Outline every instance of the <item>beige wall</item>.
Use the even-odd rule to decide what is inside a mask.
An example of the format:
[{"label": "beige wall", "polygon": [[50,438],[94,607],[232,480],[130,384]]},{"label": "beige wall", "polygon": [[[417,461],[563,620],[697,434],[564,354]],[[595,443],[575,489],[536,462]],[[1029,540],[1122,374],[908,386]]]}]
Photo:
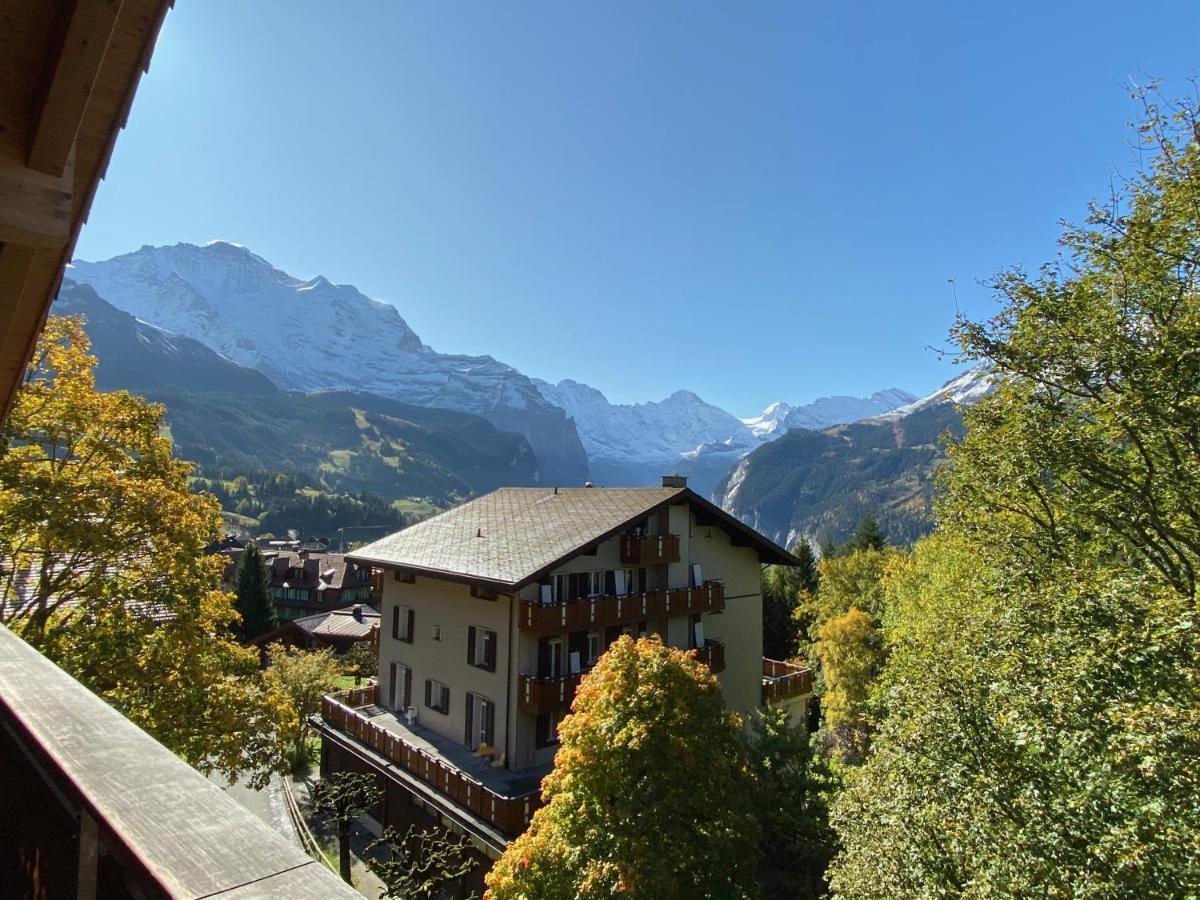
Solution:
[{"label": "beige wall", "polygon": [[[418,723],[442,736],[461,743],[465,740],[466,692],[478,694],[495,703],[495,745],[503,751],[508,729],[509,695],[507,678],[510,669],[516,674],[510,656],[515,650],[509,637],[510,599],[504,595],[494,602],[472,597],[468,585],[418,576],[413,584],[396,581],[390,572],[384,579],[380,655],[380,699],[385,705],[389,695],[390,663],[399,662],[412,668],[412,704],[418,711]],[[471,625],[492,630],[497,634],[496,671],[492,672],[468,664],[468,629]],[[426,678],[437,679],[450,687],[450,707],[447,716],[425,706],[424,694]],[[409,643],[392,639],[392,611],[399,604],[414,609],[413,642]],[[441,641],[433,640],[434,626],[441,626]]]},{"label": "beige wall", "polygon": [[[496,746],[506,753],[509,768],[517,770],[551,763],[556,747],[536,749],[536,717],[519,712],[516,693],[518,673],[536,673],[538,638],[510,628],[510,607],[520,600],[503,595],[494,602],[471,597],[468,586],[419,576],[414,584],[398,583],[389,572],[384,580],[380,660],[381,699],[387,703],[391,661],[404,663],[413,669],[413,701],[420,724],[451,740],[462,742],[465,736],[465,694],[469,691],[485,696],[496,704]],[[680,537],[681,561],[651,572],[651,586],[687,587],[690,563],[701,563],[703,579],[724,581],[726,604],[723,613],[702,615],[705,637],[724,640],[726,669],[719,676],[728,706],[746,716],[760,703],[762,642],[761,625],[760,566],[754,549],[731,546],[729,534],[717,526],[696,528],[688,505],[680,504],[669,509],[669,531]],[[494,674],[467,664],[467,626],[487,627],[497,633],[497,666]],[[579,555],[561,566],[553,574],[622,568],[619,537],[604,542],[594,555]],[[664,633],[668,644],[679,647],[688,646],[688,615],[648,623],[649,631]],[[451,688],[450,715],[443,715],[424,706],[424,679],[440,680]],[[392,610],[399,603],[415,610],[413,643],[392,640]],[[520,596],[536,601],[540,590],[536,583],[525,588]],[[432,640],[433,625],[441,625],[442,641]]]}]

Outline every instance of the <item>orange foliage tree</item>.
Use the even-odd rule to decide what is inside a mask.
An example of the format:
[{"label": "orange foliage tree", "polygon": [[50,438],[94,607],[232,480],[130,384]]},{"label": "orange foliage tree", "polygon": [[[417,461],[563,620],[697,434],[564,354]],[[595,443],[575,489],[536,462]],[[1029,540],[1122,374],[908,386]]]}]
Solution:
[{"label": "orange foliage tree", "polygon": [[725,708],[717,678],[689,653],[664,646],[657,638],[637,640],[622,636],[580,684],[572,710],[559,728],[561,743],[552,773],[542,782],[546,804],[535,815],[527,832],[512,843],[487,877],[488,898],[619,896],[644,898],[743,897],[755,895],[758,827],[749,805],[750,788],[739,717]]}]

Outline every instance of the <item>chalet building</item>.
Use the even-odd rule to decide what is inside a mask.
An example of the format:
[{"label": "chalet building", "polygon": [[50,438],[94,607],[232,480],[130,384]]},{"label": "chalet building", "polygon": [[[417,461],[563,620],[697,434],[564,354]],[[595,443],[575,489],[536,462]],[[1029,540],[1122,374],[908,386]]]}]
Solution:
[{"label": "chalet building", "polygon": [[376,820],[403,827],[428,814],[470,836],[481,853],[494,860],[512,837],[524,830],[539,801],[539,783],[553,763],[559,723],[568,711],[580,680],[619,635],[658,635],[667,645],[695,650],[719,677],[728,707],[746,715],[767,702],[794,704],[798,722],[812,690],[808,669],[763,659],[760,582],[762,564],[796,564],[794,557],[686,487],[686,479],[668,475],[660,488],[500,489],[352,552],[349,560],[384,571],[378,685],[324,698],[322,771],[375,771],[386,790]]},{"label": "chalet building", "polygon": [[320,551],[301,550],[293,553],[279,553],[266,556],[270,591],[279,620],[290,620],[362,604],[378,605],[377,592],[370,566],[349,560],[345,555]]},{"label": "chalet building", "polygon": [[251,643],[263,647],[279,642],[305,649],[332,649],[338,652],[347,652],[358,642],[372,643],[378,640],[381,617],[378,611],[367,605],[357,603],[349,607],[288,620],[269,632],[254,639]]}]

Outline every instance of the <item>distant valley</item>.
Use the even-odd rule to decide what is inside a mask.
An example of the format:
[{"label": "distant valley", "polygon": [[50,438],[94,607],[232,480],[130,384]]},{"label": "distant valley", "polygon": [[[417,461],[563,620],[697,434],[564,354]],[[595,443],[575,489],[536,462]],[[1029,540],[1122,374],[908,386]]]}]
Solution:
[{"label": "distant valley", "polygon": [[132,389],[166,405],[172,435],[182,456],[195,460],[219,497],[232,477],[296,485],[268,502],[253,489],[221,497],[232,518],[258,527],[271,510],[292,509],[323,495],[331,504],[367,504],[307,521],[367,524],[387,508],[389,523],[403,511],[428,512],[500,485],[573,484],[646,485],[668,472],[688,475],[692,486],[782,543],[802,534],[837,539],[866,509],[876,509],[893,539],[908,541],[927,528],[930,473],[938,455],[933,428],[955,427],[957,415],[939,394],[923,400],[895,387],[865,397],[829,396],[800,406],[774,402],[759,416],[742,419],[683,389],[658,402],[614,405],[597,389],[568,379],[552,385],[490,358],[438,353],[420,340],[392,305],[367,298],[350,285],[293,278],[238,244],[151,246],[103,262],[74,262],[53,312],[83,314],[98,358],[100,387]]}]

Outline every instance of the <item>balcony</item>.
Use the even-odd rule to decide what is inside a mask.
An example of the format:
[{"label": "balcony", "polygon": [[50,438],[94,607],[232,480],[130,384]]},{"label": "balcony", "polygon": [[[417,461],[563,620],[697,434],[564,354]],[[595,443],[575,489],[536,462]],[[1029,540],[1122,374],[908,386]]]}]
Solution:
[{"label": "balcony", "polygon": [[714,674],[723,672],[725,668],[725,646],[723,641],[712,639],[706,639],[704,646],[695,650],[697,660],[707,665]]},{"label": "balcony", "polygon": [[812,693],[812,672],[807,667],[795,664],[764,658],[762,672],[762,701],[764,705]]},{"label": "balcony", "polygon": [[518,681],[518,700],[519,708],[522,712],[538,715],[568,708],[572,702],[583,673],[575,673],[553,678],[542,678],[530,675],[520,675]]},{"label": "balcony", "polygon": [[521,601],[519,627],[526,633],[541,636],[556,635],[572,631],[591,630],[613,626],[634,625],[640,621],[692,613],[714,612],[724,610],[724,588],[720,582],[710,581],[701,587],[672,589],[620,596],[604,595],[559,603],[546,604],[525,600]]},{"label": "balcony", "polygon": [[516,774],[474,756],[468,749],[441,738],[419,725],[409,726],[393,714],[378,707],[378,685],[372,685],[322,697],[321,719],[328,727],[358,743],[431,788],[450,803],[458,817],[465,815],[486,823],[507,837],[518,835],[525,830],[534,812],[541,804],[540,790],[536,786],[541,778],[535,774]]},{"label": "balcony", "polygon": [[637,565],[649,565],[680,562],[680,542],[678,536],[672,534],[659,537],[638,537],[626,535],[621,538],[620,557],[622,563]]}]

